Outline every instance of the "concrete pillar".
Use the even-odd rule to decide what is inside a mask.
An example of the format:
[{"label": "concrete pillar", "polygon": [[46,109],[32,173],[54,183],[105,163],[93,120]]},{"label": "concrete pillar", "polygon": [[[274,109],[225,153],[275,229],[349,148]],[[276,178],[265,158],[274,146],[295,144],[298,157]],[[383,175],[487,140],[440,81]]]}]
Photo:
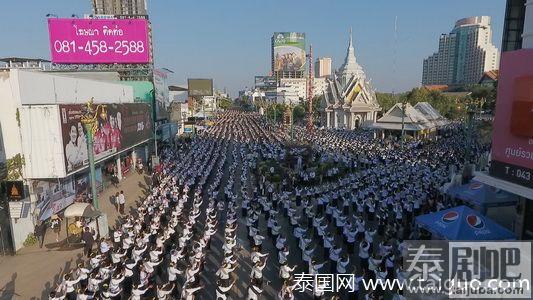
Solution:
[{"label": "concrete pillar", "polygon": [[120,156],[118,156],[116,160],[117,171],[118,175],[117,173],[117,178],[120,180],[122,180],[123,176],[122,178],[122,169]]},{"label": "concrete pillar", "polygon": [[528,0],[525,5],[526,7],[525,13],[524,28],[522,36],[523,37],[522,48],[526,49],[530,49],[533,48],[533,0]]},{"label": "concrete pillar", "polygon": [[331,121],[330,119],[331,115],[330,117],[331,112],[326,111],[327,126],[325,127],[330,128],[331,126]]},{"label": "concrete pillar", "polygon": [[333,128],[338,128],[338,112],[336,111],[333,112],[334,116],[334,124]]},{"label": "concrete pillar", "polygon": [[349,129],[348,126],[348,113],[344,112],[343,113],[343,123],[344,123],[343,125],[344,129]]}]

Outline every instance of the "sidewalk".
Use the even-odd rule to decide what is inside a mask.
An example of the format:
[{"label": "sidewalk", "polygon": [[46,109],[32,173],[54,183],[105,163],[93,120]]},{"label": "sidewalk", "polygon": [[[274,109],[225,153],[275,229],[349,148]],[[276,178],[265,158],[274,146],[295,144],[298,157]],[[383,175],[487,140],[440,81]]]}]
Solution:
[{"label": "sidewalk", "polygon": [[[0,257],[0,300],[9,299],[48,299],[49,291],[60,282],[60,276],[76,268],[77,263],[87,261],[83,256],[83,249],[79,248],[74,250],[61,248],[60,245],[66,236],[64,225],[63,225],[59,244],[55,240],[55,235],[51,229],[47,229],[44,247],[39,249],[39,245],[24,248],[18,251],[17,255]],[[150,177],[133,172],[123,179],[117,188],[111,186],[99,196],[100,210],[107,214],[109,227],[113,228],[119,215],[109,198],[123,189],[126,199],[125,213],[129,213],[132,208],[136,207],[135,202],[144,199],[149,187]]]}]

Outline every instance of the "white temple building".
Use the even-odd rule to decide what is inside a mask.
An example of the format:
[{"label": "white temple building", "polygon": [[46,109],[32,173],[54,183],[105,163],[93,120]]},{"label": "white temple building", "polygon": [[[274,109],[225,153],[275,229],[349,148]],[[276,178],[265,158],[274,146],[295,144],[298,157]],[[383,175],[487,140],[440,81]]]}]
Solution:
[{"label": "white temple building", "polygon": [[368,126],[374,123],[377,117],[377,112],[381,110],[377,100],[375,92],[366,76],[362,67],[357,63],[352,40],[352,33],[350,28],[350,34],[348,50],[344,63],[333,77],[327,80],[327,86],[324,94],[325,104],[326,126],[329,128],[339,128],[351,130],[363,126]]}]

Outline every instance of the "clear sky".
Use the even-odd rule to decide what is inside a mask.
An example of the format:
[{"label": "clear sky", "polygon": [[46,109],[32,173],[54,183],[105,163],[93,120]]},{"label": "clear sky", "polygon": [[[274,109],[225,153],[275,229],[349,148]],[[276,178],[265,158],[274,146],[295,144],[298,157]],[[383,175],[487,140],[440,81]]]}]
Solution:
[{"label": "clear sky", "polygon": [[[184,84],[188,77],[213,77],[217,88],[226,88],[234,97],[239,89],[253,86],[253,75],[267,75],[270,69],[270,36],[277,31],[291,31],[306,32],[308,44],[313,44],[314,57],[325,56],[332,57],[334,66],[340,67],[346,52],[349,28],[353,27],[355,50],[358,61],[364,68],[377,90],[386,92],[407,90],[421,84],[422,60],[437,50],[439,34],[449,32],[457,19],[477,15],[492,16],[493,42],[500,49],[506,0],[320,0],[191,0],[187,1],[169,0],[148,0],[148,8],[153,28],[156,67],[166,67],[176,72],[171,78],[172,84]],[[0,57],[13,56],[50,58],[45,14],[52,13],[65,18],[74,14],[91,13],[91,0],[21,0],[17,1],[2,1],[3,14],[0,20]],[[396,43],[394,36],[394,19],[398,17],[398,38]]]}]

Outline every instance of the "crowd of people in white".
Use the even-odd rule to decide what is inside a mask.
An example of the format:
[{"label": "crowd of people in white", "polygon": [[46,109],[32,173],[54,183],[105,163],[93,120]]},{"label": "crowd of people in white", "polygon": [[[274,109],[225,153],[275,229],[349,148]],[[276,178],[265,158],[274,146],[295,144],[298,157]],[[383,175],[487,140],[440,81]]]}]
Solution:
[{"label": "crowd of people in white", "polygon": [[[403,240],[429,238],[424,232],[415,227],[413,220],[415,216],[455,205],[441,196],[439,189],[447,180],[450,166],[460,167],[464,153],[464,141],[457,133],[431,142],[410,142],[403,146],[375,139],[363,131],[317,130],[311,133],[296,127],[296,139],[310,147],[310,157],[305,158],[302,150],[285,144],[289,138],[280,128],[269,125],[261,116],[253,113],[230,111],[221,115],[216,124],[190,142],[173,149],[164,149],[162,156],[162,171],[155,174],[147,197],[115,227],[110,238],[102,238],[88,254],[89,260],[63,276],[61,283],[50,294],[50,299],[286,299],[314,297],[318,299],[381,299],[387,292],[382,290],[363,290],[360,283],[364,278],[403,279],[402,256]],[[350,290],[327,292],[319,288],[305,289],[299,280],[302,273],[310,275],[321,274],[354,274]],[[295,172],[280,173],[281,181],[271,181],[269,176],[259,170],[258,165],[265,160],[276,161]],[[322,173],[310,165],[318,163],[327,164],[328,168]],[[401,291],[388,291],[391,297],[402,299]],[[288,157],[296,157],[296,163],[288,162]],[[474,145],[480,154],[483,150],[480,145]]]}]

